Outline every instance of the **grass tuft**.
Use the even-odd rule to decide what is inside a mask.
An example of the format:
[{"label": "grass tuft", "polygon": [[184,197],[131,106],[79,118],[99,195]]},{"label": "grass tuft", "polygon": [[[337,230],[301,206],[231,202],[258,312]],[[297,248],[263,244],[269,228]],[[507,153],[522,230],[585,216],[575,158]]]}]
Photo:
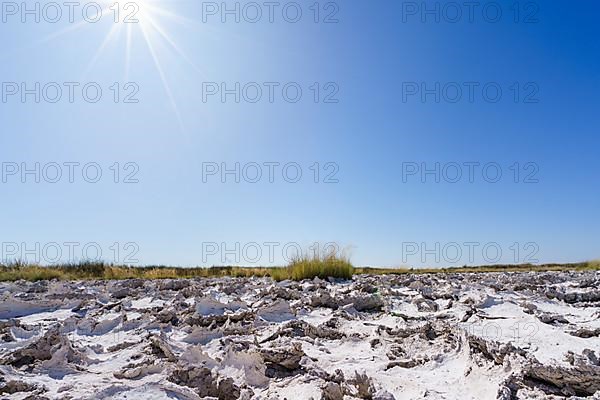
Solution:
[{"label": "grass tuft", "polygon": [[[313,279],[316,277],[323,279],[332,278],[351,279],[354,273],[354,268],[346,257],[331,253],[333,254],[318,255],[308,256],[306,255],[295,258],[286,269],[288,279],[292,279],[297,281],[305,279]],[[273,278],[277,280],[278,276]]]}]

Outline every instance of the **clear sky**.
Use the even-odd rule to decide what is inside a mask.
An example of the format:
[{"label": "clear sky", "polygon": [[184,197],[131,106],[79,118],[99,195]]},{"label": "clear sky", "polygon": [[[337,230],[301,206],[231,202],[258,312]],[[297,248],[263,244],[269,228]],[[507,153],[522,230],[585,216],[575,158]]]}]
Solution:
[{"label": "clear sky", "polygon": [[[0,204],[2,259],[37,259],[44,263],[94,258],[136,264],[205,265],[222,264],[281,265],[294,248],[334,242],[347,251],[356,265],[401,266],[580,261],[600,257],[600,168],[599,164],[600,6],[597,1],[481,2],[324,1],[272,2],[217,2],[154,0],[49,6],[28,0],[25,4],[2,2],[0,73],[2,83],[0,153],[2,172]],[[94,23],[97,4],[104,7],[100,21]]]}]

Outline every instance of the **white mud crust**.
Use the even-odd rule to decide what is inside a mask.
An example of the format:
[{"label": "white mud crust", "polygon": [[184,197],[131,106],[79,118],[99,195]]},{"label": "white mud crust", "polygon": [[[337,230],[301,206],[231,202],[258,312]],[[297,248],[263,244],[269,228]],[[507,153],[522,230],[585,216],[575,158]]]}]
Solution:
[{"label": "white mud crust", "polygon": [[339,400],[362,399],[385,400],[398,399],[600,399],[600,274],[596,272],[531,273],[514,273],[359,276],[350,281],[318,280],[275,282],[268,278],[224,278],[152,281],[148,280],[67,282],[52,281],[0,283],[0,399],[124,399],[163,400],[172,399],[288,399]]}]

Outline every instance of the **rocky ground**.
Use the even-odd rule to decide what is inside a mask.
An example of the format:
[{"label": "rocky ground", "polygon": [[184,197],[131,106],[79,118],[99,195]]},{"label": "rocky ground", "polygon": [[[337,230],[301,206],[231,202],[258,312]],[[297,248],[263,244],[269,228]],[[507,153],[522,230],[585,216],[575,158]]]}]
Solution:
[{"label": "rocky ground", "polygon": [[359,399],[600,399],[600,274],[596,272],[578,273],[529,273],[357,276],[351,281],[308,280],[301,282],[275,282],[267,278],[228,278],[152,281],[22,282],[0,283],[0,399],[311,399],[318,400]]}]

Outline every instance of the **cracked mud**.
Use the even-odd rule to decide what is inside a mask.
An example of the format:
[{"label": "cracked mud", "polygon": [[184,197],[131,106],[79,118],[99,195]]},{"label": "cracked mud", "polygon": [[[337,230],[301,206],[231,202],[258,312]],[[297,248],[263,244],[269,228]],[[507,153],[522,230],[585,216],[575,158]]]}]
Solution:
[{"label": "cracked mud", "polygon": [[478,274],[355,276],[352,281],[316,280],[274,282],[268,278],[224,278],[152,281],[139,280],[70,282],[55,281],[0,283],[0,399],[307,399],[322,400],[363,399],[600,399],[600,274],[595,272],[563,273],[498,273]]}]

